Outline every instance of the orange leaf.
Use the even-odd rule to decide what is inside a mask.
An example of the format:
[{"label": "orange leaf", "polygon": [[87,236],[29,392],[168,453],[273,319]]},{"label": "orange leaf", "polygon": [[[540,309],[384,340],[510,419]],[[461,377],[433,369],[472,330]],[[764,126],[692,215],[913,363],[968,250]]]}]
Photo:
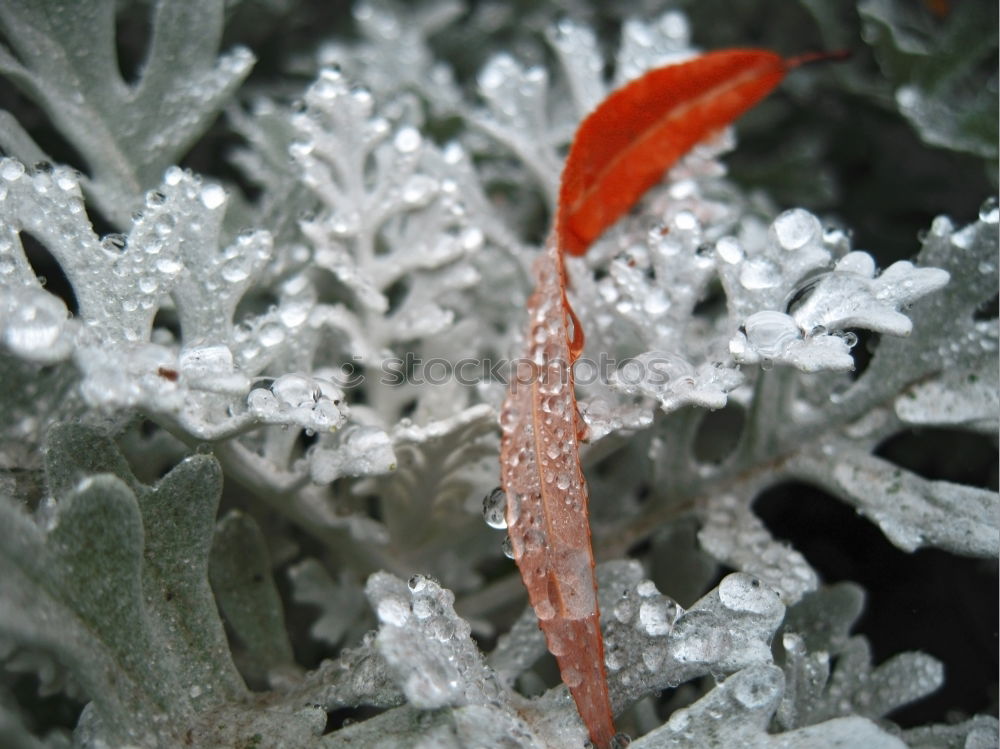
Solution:
[{"label": "orange leaf", "polygon": [[606,229],[623,215],[676,161],[706,136],[732,122],[765,96],[781,81],[791,65],[774,52],[754,49],[732,49],[708,53],[686,62],[655,69],[610,94],[583,122],[576,135],[563,172],[556,223],[560,246],[566,252],[579,256]]},{"label": "orange leaf", "polygon": [[701,139],[738,117],[777,85],[789,69],[811,61],[843,57],[843,53],[819,53],[786,60],[770,52],[750,49],[714,52],[685,63],[654,70],[610,95],[582,124],[573,143],[563,175],[555,228],[533,268],[537,285],[527,304],[530,320],[524,356],[517,364],[501,412],[501,483],[508,499],[506,516],[513,553],[541,628],[594,744],[601,749],[612,745],[615,730],[606,678],[589,523],[587,489],[580,462],[578,441],[587,429],[577,410],[572,365],[583,348],[583,331],[567,299],[563,252],[581,255],[593,240],[632,206],[671,165]]}]

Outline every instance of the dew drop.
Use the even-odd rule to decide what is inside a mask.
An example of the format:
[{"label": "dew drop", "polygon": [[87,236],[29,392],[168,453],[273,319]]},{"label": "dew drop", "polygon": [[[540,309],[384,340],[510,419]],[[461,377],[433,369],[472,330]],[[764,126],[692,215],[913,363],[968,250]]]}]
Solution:
[{"label": "dew drop", "polygon": [[726,236],[719,239],[716,245],[716,250],[722,260],[730,264],[737,264],[744,258],[744,254],[739,242],[735,237],[730,236]]},{"label": "dew drop", "polygon": [[501,487],[496,487],[487,495],[483,498],[482,507],[483,515],[486,522],[490,527],[497,529],[503,529],[507,528],[507,524],[505,516],[507,500],[506,494]]},{"label": "dew drop", "polygon": [[555,616],[555,609],[551,601],[546,598],[541,600],[534,605],[534,608],[537,618],[542,621],[547,621],[551,619]]},{"label": "dew drop", "polygon": [[18,180],[25,172],[25,167],[21,162],[13,159],[4,159],[0,164],[0,177],[11,182]]},{"label": "dew drop", "polygon": [[801,337],[801,332],[797,324],[789,315],[771,310],[765,310],[751,315],[746,321],[744,325],[748,342],[761,357],[772,359],[784,353],[790,345]]},{"label": "dew drop", "polygon": [[182,263],[176,258],[167,256],[159,259],[156,263],[156,269],[162,273],[169,275],[175,274],[179,272],[183,269]]},{"label": "dew drop", "polygon": [[802,208],[794,208],[781,213],[773,222],[771,230],[778,246],[787,251],[799,250],[822,236],[822,227],[818,219],[812,214]]},{"label": "dew drop", "polygon": [[404,186],[401,193],[402,200],[409,205],[420,205],[425,203],[433,194],[437,189],[438,186],[436,181],[430,177],[418,174],[411,177]]},{"label": "dew drop", "polygon": [[624,749],[632,743],[632,739],[627,733],[619,732],[612,737],[610,745],[609,744],[610,749]]},{"label": "dew drop", "polygon": [[265,347],[272,347],[279,344],[285,340],[285,330],[278,324],[271,323],[263,326],[260,331],[258,337],[259,342]]},{"label": "dew drop", "polygon": [[613,610],[613,614],[618,621],[624,624],[629,623],[634,615],[634,604],[628,597],[624,597],[615,604]]},{"label": "dew drop", "polygon": [[510,536],[505,536],[505,537],[501,546],[501,549],[504,556],[510,559],[515,559],[513,548]]},{"label": "dew drop", "polygon": [[226,199],[226,195],[225,191],[220,185],[214,184],[208,184],[203,187],[200,194],[200,199],[203,205],[207,208],[213,210],[222,206]]},{"label": "dew drop", "polygon": [[426,586],[426,578],[422,575],[417,574],[410,577],[408,581],[408,586],[412,592],[421,592]]},{"label": "dew drop", "polygon": [[661,636],[669,634],[673,625],[673,616],[676,612],[676,606],[664,598],[651,598],[642,602],[639,611],[639,622],[642,629],[650,636]]},{"label": "dew drop", "polygon": [[170,186],[175,186],[179,184],[183,177],[183,170],[176,166],[171,166],[164,172],[164,183]]},{"label": "dew drop", "polygon": [[320,395],[319,390],[310,379],[296,374],[289,374],[279,377],[271,386],[271,390],[280,403],[293,408],[304,407],[312,407]]},{"label": "dew drop", "polygon": [[396,597],[388,597],[380,600],[376,608],[376,612],[380,621],[394,626],[401,627],[405,625],[409,618],[410,614],[410,608],[408,604],[402,600]]},{"label": "dew drop", "polygon": [[268,389],[264,388],[256,388],[251,390],[247,397],[247,405],[250,411],[258,417],[267,418],[275,415],[278,411],[278,403],[272,392]]},{"label": "dew drop", "polygon": [[670,308],[671,304],[662,288],[656,288],[647,295],[643,302],[643,308],[648,315],[655,316],[660,315],[666,312]]},{"label": "dew drop", "polygon": [[251,275],[246,258],[238,258],[223,265],[221,275],[224,280],[230,283],[237,283],[245,280]]},{"label": "dew drop", "polygon": [[15,353],[27,357],[47,351],[56,343],[63,329],[67,316],[67,311],[60,299],[46,292],[31,291],[30,295],[14,307],[7,319],[3,334],[4,343]]},{"label": "dew drop", "polygon": [[979,219],[985,223],[996,224],[1000,221],[1000,205],[996,196],[991,196],[984,201],[980,207],[979,212]]},{"label": "dew drop", "polygon": [[562,680],[570,689],[578,687],[582,683],[583,679],[581,672],[574,668],[571,667],[564,669],[561,673]]},{"label": "dew drop", "polygon": [[419,149],[422,143],[422,138],[419,132],[413,127],[407,126],[400,129],[397,133],[393,141],[397,150],[402,153],[412,153]]}]

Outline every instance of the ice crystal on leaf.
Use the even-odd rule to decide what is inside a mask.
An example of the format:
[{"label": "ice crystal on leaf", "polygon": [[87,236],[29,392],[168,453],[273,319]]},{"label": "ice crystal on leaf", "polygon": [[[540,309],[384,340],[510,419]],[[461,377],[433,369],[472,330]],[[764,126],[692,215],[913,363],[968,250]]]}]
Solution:
[{"label": "ice crystal on leaf", "polygon": [[[560,169],[577,124],[613,89],[652,68],[751,37],[741,13],[713,14],[711,2],[650,13],[650,3],[495,4],[358,2],[335,30],[303,3],[43,1],[0,4],[0,76],[12,85],[0,115],[0,559],[0,744],[18,747],[583,747],[587,733],[566,686],[553,679],[538,621],[504,552],[505,496],[497,489],[498,413],[531,286],[531,263],[557,200]],[[960,680],[945,650],[888,650],[857,630],[864,601],[881,604],[888,591],[846,581],[808,539],[784,536],[758,501],[766,492],[820,489],[854,510],[892,553],[936,548],[944,559],[996,560],[1000,545],[995,475],[901,458],[896,442],[932,434],[992,453],[998,423],[998,202],[976,205],[990,185],[949,152],[995,157],[995,76],[980,63],[996,50],[995,14],[976,5],[862,0],[848,21],[830,4],[804,2],[759,32],[784,54],[788,39],[825,39],[830,49],[864,39],[861,63],[797,70],[770,106],[697,145],[582,257],[567,258],[567,293],[587,340],[575,371],[590,507],[609,696],[635,747],[995,746],[995,706],[961,704],[962,719],[914,727],[896,711]],[[837,163],[846,142],[870,144],[861,182]],[[978,616],[964,616],[960,636],[972,641]],[[891,179],[904,162],[930,171]],[[810,171],[785,174],[791,151]]]},{"label": "ice crystal on leaf", "polygon": [[[245,47],[238,47],[217,58],[225,20],[222,7],[187,3],[156,3],[152,12],[152,38],[137,80],[124,81],[116,59],[115,38],[116,4],[113,0],[88,0],[83,3],[10,3],[0,9],[0,31],[6,46],[0,49],[0,72],[41,108],[84,159],[89,175],[85,182],[88,194],[106,216],[121,227],[127,226],[129,214],[140,206],[143,193],[156,185],[164,169],[173,163],[207,127],[250,70],[255,58]],[[41,150],[11,117],[5,117],[0,145],[30,164],[43,159]]]}]

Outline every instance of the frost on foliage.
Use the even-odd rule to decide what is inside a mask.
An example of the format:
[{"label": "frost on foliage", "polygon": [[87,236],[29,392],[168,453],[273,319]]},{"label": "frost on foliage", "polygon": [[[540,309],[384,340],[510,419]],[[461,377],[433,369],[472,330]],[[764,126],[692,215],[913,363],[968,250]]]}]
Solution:
[{"label": "frost on foliage", "polygon": [[307,559],[288,569],[288,574],[293,586],[293,597],[299,603],[310,604],[321,608],[321,615],[310,625],[310,634],[316,639],[335,646],[345,640],[352,628],[357,626],[367,608],[361,587],[346,570],[335,582],[317,559]]},{"label": "frost on foliage", "polygon": [[364,81],[381,101],[418,96],[427,98],[433,114],[441,116],[454,112],[458,108],[460,95],[451,70],[445,63],[435,59],[427,43],[427,37],[445,27],[463,12],[463,6],[454,0],[439,0],[416,7],[380,0],[370,0],[353,5],[352,14],[362,38],[361,43],[351,46],[331,42],[323,45],[318,52],[318,63],[325,68],[339,67],[352,77]]},{"label": "frost on foliage", "polygon": [[931,694],[944,682],[944,666],[933,657],[919,652],[899,653],[876,667],[872,666],[870,648],[864,636],[849,636],[849,631],[859,617],[864,601],[863,591],[852,583],[840,583],[809,594],[790,610],[782,628],[781,645],[784,655],[785,690],[775,716],[776,723],[787,729],[815,724],[834,718],[857,715],[875,719],[883,718],[897,708]]},{"label": "frost on foliage", "polygon": [[[307,111],[295,119],[301,137],[291,150],[302,169],[302,178],[324,204],[316,218],[302,222],[302,231],[315,247],[314,263],[330,272],[353,294],[355,311],[339,311],[345,342],[354,343],[355,333],[364,330],[365,340],[355,352],[367,363],[378,363],[386,346],[438,333],[451,326],[455,314],[447,305],[448,295],[479,282],[479,274],[466,258],[483,247],[483,232],[467,221],[457,181],[449,175],[449,161],[461,158],[455,148],[442,151],[426,140],[412,124],[393,125],[374,111],[374,99],[368,90],[350,87],[341,74],[326,69],[306,94]],[[390,310],[389,292],[405,295]]]},{"label": "frost on foliage", "polygon": [[244,649],[237,656],[241,673],[249,679],[255,679],[273,686],[281,683],[282,678],[291,679],[297,672],[285,624],[281,600],[271,575],[271,565],[264,538],[258,526],[249,516],[235,510],[230,512],[217,524],[209,562],[209,575],[214,595],[230,629]]},{"label": "frost on foliage", "polygon": [[834,746],[863,746],[875,749],[906,749],[906,745],[899,739],[885,732],[874,723],[861,717],[842,718],[780,734],[768,734],[768,725],[782,690],[782,673],[776,666],[756,665],[739,671],[689,707],[676,711],[666,723],[630,745],[639,749],[679,749],[693,747],[716,749],[738,746],[753,749],[816,749]]},{"label": "frost on foliage", "polygon": [[938,724],[909,729],[902,734],[909,749],[938,749],[943,746],[949,749],[990,749],[997,745],[998,721],[994,716],[979,715],[957,724]]},{"label": "frost on foliage", "polygon": [[393,474],[371,479],[357,490],[375,489],[383,504],[384,521],[388,536],[409,569],[419,570],[434,577],[458,593],[474,589],[482,580],[474,570],[479,561],[496,557],[500,544],[483,522],[480,506],[482,496],[496,485],[496,452],[495,411],[483,403],[445,419],[432,421],[423,426],[402,420],[391,432],[398,463]]},{"label": "frost on foliage", "polygon": [[49,488],[55,500],[40,524],[9,503],[4,503],[2,581],[4,602],[0,624],[4,635],[53,654],[71,670],[92,702],[85,718],[91,724],[99,723],[104,737],[122,744],[143,739],[142,732],[157,733],[165,722],[189,720],[195,713],[241,695],[244,689],[230,659],[207,579],[207,558],[222,475],[213,459],[203,456],[187,459],[152,489],[137,483],[114,448],[83,429],[62,429],[51,436],[47,455]]},{"label": "frost on foliage", "polygon": [[[552,96],[559,90],[546,69],[540,66],[526,67],[505,52],[494,56],[478,74],[478,89],[486,108],[468,114],[471,123],[516,156],[540,188],[550,207],[554,207],[562,163],[561,151],[570,141],[577,125],[609,91],[603,75],[604,63],[593,31],[570,19],[563,19],[546,30],[548,40],[558,58],[568,90],[569,106],[563,101],[566,97]],[[677,11],[669,11],[650,24],[630,19],[624,23],[617,60],[614,88],[656,66],[678,61],[693,54],[686,19]]]},{"label": "frost on foliage", "polygon": [[[154,187],[166,167],[176,162],[207,127],[250,70],[254,57],[241,46],[219,57],[217,53],[223,30],[224,11],[221,5],[195,2],[157,2],[151,10],[152,38],[137,80],[125,82],[119,69],[116,46],[117,3],[112,0],[89,0],[71,3],[54,0],[29,3],[4,3],[0,10],[0,32],[6,45],[0,48],[0,73],[34,101],[85,160],[89,176],[83,186],[102,212],[121,228],[129,226],[128,215],[142,204],[143,192]],[[19,126],[8,135],[0,135],[0,143],[22,159],[34,164],[39,150]]]},{"label": "frost on foliage", "polygon": [[[526,240],[540,217],[532,180],[553,200],[564,150],[578,121],[615,85],[694,52],[686,18],[673,10],[647,22],[625,18],[616,58],[608,61],[575,2],[557,24],[545,8],[530,11],[532,41],[513,25],[522,18],[494,3],[472,9],[461,32],[478,41],[500,26],[505,49],[472,77],[479,104],[468,104],[428,34],[453,43],[458,4],[355,3],[355,42],[326,45],[291,64],[316,79],[294,112],[282,100],[300,95],[283,84],[251,91],[249,107],[230,106],[228,123],[246,142],[234,160],[261,194],[252,206],[233,191],[172,166],[225,104],[251,63],[242,49],[217,58],[223,11],[189,2],[148,3],[153,28],[147,60],[134,84],[121,81],[114,48],[115,2],[46,2],[0,9],[0,71],[32,98],[84,160],[88,173],[24,166],[47,158],[14,120],[0,111],[0,146],[21,160],[0,160],[0,360],[6,383],[2,489],[38,505],[34,519],[10,502],[0,503],[0,652],[9,670],[36,672],[44,690],[90,699],[73,740],[78,745],[502,747],[580,745],[585,731],[563,685],[529,700],[513,690],[531,684],[546,645],[528,609],[486,657],[469,636],[497,632],[492,615],[521,590],[513,577],[493,579],[502,539],[482,522],[481,499],[496,485],[496,384],[387,385],[381,365],[404,353],[453,361],[508,353],[531,282]],[[622,560],[598,568],[610,687],[618,710],[686,682],[724,680],[636,746],[902,746],[873,722],[939,686],[942,666],[929,656],[907,652],[874,666],[865,640],[849,635],[861,598],[852,586],[824,587],[801,553],[771,536],[752,508],[759,493],[785,481],[808,480],[850,503],[907,551],[928,545],[988,559],[998,553],[997,494],[983,489],[923,478],[872,454],[884,441],[908,429],[942,426],[988,435],[998,426],[997,321],[986,313],[997,289],[997,208],[994,200],[968,228],[937,219],[917,258],[878,270],[872,256],[803,208],[780,212],[727,181],[719,155],[735,143],[730,130],[697,147],[582,258],[568,261],[571,300],[587,331],[588,353],[607,352],[617,364],[607,378],[576,377],[591,440],[582,453],[591,474],[594,545],[611,559],[651,537],[650,569]],[[941,43],[899,22],[894,1],[860,3],[900,107],[928,140],[978,153],[996,153],[959,106],[941,116],[951,77],[980,53],[971,46],[936,82],[926,76],[968,32],[973,10],[954,7]],[[51,438],[46,490],[33,446],[54,419],[109,417],[117,426],[140,415],[188,441],[212,440],[237,507],[246,491],[282,519],[271,529],[235,508],[216,522],[220,466],[202,454],[184,459],[154,486],[142,485],[100,435],[64,427]],[[320,610],[310,634],[333,647],[359,642],[306,674],[295,664],[268,551],[276,538],[287,551],[286,521],[311,536],[289,573],[294,601]],[[912,746],[971,746],[996,731],[994,721],[904,731]],[[70,282],[78,312],[46,290],[27,261],[28,234],[47,248]],[[184,449],[142,438],[127,446],[152,478]],[[0,684],[0,743],[38,745]],[[326,712],[360,705],[386,712],[324,736]],[[854,330],[880,333],[868,368],[852,378]],[[739,435],[719,435],[705,410],[725,408],[742,416]],[[122,233],[99,239],[85,215],[83,193]],[[541,44],[543,28],[557,71],[521,55]],[[704,596],[718,562],[737,568]],[[686,550],[667,549],[686,527]]]},{"label": "frost on foliage", "polygon": [[[65,426],[51,430],[46,456],[48,495],[33,518],[6,499],[1,505],[0,592],[6,604],[0,610],[0,638],[13,638],[28,652],[47,653],[71,673],[88,703],[74,735],[75,745],[86,747],[117,746],[172,747],[186,741],[196,746],[237,746],[253,740],[272,746],[312,747],[323,731],[326,712],[303,702],[274,698],[266,709],[256,709],[246,701],[249,693],[233,661],[217,607],[218,600],[236,636],[262,652],[254,653],[259,665],[284,665],[287,679],[296,677],[287,667],[289,652],[284,627],[275,627],[273,591],[268,595],[268,570],[259,568],[260,554],[247,563],[247,521],[225,520],[217,533],[213,527],[223,478],[217,462],[211,456],[195,455],[181,462],[152,488],[138,482],[111,441],[89,428]],[[375,697],[329,677],[324,686],[356,700]],[[219,585],[218,599],[208,585],[210,548],[213,584]]]},{"label": "frost on foliage", "polygon": [[[911,425],[947,425],[982,431],[996,422],[996,397],[988,388],[996,376],[997,322],[977,312],[996,294],[997,212],[994,201],[985,204],[979,221],[957,231],[946,218],[936,220],[915,263],[899,261],[877,274],[869,254],[851,250],[843,232],[823,230],[816,217],[799,209],[787,210],[766,227],[749,215],[738,222],[740,204],[712,214],[715,204],[697,199],[714,178],[703,176],[676,181],[662,192],[674,196],[661,224],[644,233],[631,218],[596,244],[593,264],[608,271],[596,282],[578,263],[570,273],[590,346],[630,356],[610,377],[610,387],[648,400],[626,400],[594,385],[581,384],[581,410],[599,438],[609,429],[594,429],[590,403],[600,401],[621,430],[624,416],[657,402],[669,418],[654,429],[651,445],[653,500],[608,537],[629,539],[685,496],[693,500],[703,524],[699,540],[715,558],[773,584],[790,604],[816,586],[816,576],[798,552],[774,541],[749,508],[760,491],[789,479],[809,481],[848,501],[880,526],[892,543],[908,550],[930,545],[965,554],[991,556],[998,552],[997,494],[989,490],[925,479],[871,454],[880,443]],[[746,414],[736,447],[719,463],[690,466],[675,456],[692,454],[700,417],[676,410],[686,404],[718,408],[725,404]],[[866,328],[883,334],[866,370],[854,379],[835,372],[852,366],[853,329]],[[716,277],[726,301],[708,316],[694,312],[696,304],[710,295]],[[947,389],[949,395],[933,401],[929,396]],[[655,207],[660,196],[654,191],[648,201]]]},{"label": "frost on foliage", "polygon": [[[786,610],[775,591],[749,575],[739,573],[725,577],[719,585],[686,610],[658,591],[654,583],[643,576],[642,567],[635,561],[614,561],[597,566],[601,615],[605,641],[605,662],[613,705],[619,710],[645,696],[709,674],[719,678],[752,665],[772,663],[770,641]],[[529,667],[546,651],[533,613],[529,609],[506,635],[502,636],[488,662],[508,682]]]},{"label": "frost on foliage", "polygon": [[776,592],[749,575],[737,573],[723,579],[721,583],[686,611],[681,611],[675,602],[659,593],[651,581],[643,581],[624,591],[608,611],[605,638],[605,658],[614,705],[629,704],[643,695],[673,686],[706,674],[720,677],[753,664],[771,662],[770,638],[780,623],[785,609]]},{"label": "frost on foliage", "polygon": [[[307,323],[315,301],[305,279],[290,279],[281,286],[279,304],[260,315],[235,322],[236,305],[258,277],[271,252],[271,238],[266,231],[248,232],[222,248],[221,225],[227,197],[223,189],[172,166],[158,190],[147,193],[143,210],[135,215],[129,234],[97,238],[84,212],[77,176],[65,168],[28,173],[18,161],[0,161],[0,250],[6,282],[0,291],[4,309],[3,340],[8,351],[25,360],[43,363],[70,357],[82,374],[79,391],[88,404],[106,410],[141,407],[204,439],[230,434],[257,423],[291,423],[318,430],[336,428],[346,419],[339,389],[314,378],[278,378],[265,393],[251,390],[251,378],[289,354],[293,336],[300,335],[299,348],[316,335]],[[63,302],[42,289],[24,254],[20,233],[27,232],[44,244],[69,279],[79,310],[70,320]],[[180,330],[180,341],[152,328],[156,311],[173,306]]]},{"label": "frost on foliage", "polygon": [[[996,421],[996,410],[979,410],[971,419],[968,412],[993,405],[993,395],[983,397],[978,381],[989,382],[995,377],[998,331],[996,318],[979,319],[977,309],[996,294],[998,217],[994,201],[985,205],[979,221],[957,231],[946,218],[935,221],[917,260],[942,267],[954,281],[911,312],[915,327],[908,346],[892,339],[883,339],[862,379],[834,399],[845,412],[855,414],[857,422],[819,451],[802,450],[791,471],[814,481],[851,504],[881,527],[886,536],[902,549],[911,550],[930,545],[968,555],[993,556],[998,552],[997,492],[944,481],[931,481],[869,454],[870,446],[908,425],[966,425],[977,430]],[[966,385],[942,401],[928,403],[926,394],[963,375]],[[891,396],[895,404],[893,411],[880,410],[863,420],[861,405]],[[839,456],[835,464],[823,458],[834,451]]]},{"label": "frost on foliage", "polygon": [[802,555],[794,549],[773,539],[760,519],[736,498],[729,495],[721,494],[706,501],[705,521],[699,534],[699,539],[704,550],[760,578],[763,582],[779,589],[791,600],[796,600],[805,593],[815,589],[818,583],[817,575]]},{"label": "frost on foliage", "polygon": [[486,666],[481,654],[471,640],[469,624],[455,614],[453,608],[454,595],[425,576],[416,575],[407,583],[385,573],[378,573],[368,580],[366,591],[381,625],[377,644],[411,705],[420,709],[432,709],[477,704],[504,703],[504,693],[497,678]]}]

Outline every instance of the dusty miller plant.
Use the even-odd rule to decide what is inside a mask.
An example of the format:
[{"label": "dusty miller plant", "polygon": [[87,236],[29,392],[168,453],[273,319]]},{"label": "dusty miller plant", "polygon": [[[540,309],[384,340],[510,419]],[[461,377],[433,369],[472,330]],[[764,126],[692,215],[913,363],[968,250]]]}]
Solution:
[{"label": "dusty miller plant", "polygon": [[[481,366],[517,352],[531,263],[554,200],[562,158],[577,123],[614,85],[708,47],[751,42],[740,13],[708,22],[704,3],[664,10],[645,2],[548,5],[358,2],[332,19],[326,5],[284,0],[219,3],[14,0],[0,4],[0,150],[0,365],[3,375],[0,469],[0,743],[5,747],[584,747],[586,735],[566,689],[557,682],[522,587],[480,505],[497,482],[499,380]],[[857,583],[825,581],[805,551],[773,535],[753,504],[765,490],[798,481],[839,498],[905,553],[929,547],[991,563],[1000,548],[996,486],[924,476],[880,454],[880,444],[916,429],[947,428],[995,445],[997,425],[997,203],[987,195],[996,185],[996,14],[985,5],[862,0],[856,4],[784,3],[763,43],[787,53],[793,41],[857,49],[843,70],[797,72],[784,101],[748,123],[749,146],[729,131],[698,147],[570,269],[572,301],[587,331],[591,377],[578,373],[580,407],[592,434],[586,450],[610,694],[635,747],[996,747],[996,711],[898,724],[886,717],[952,679],[939,658],[898,650],[879,663],[856,626],[867,596]],[[878,116],[908,133],[918,152],[946,154],[940,185],[983,185],[972,204],[913,208],[960,211],[961,220],[938,215],[894,257],[855,245],[844,212],[874,221],[907,196],[858,206],[823,153],[836,128],[816,118],[805,128],[791,116],[826,96],[878,113],[854,137],[879,139]],[[725,166],[770,130],[789,134],[735,181]]]}]

